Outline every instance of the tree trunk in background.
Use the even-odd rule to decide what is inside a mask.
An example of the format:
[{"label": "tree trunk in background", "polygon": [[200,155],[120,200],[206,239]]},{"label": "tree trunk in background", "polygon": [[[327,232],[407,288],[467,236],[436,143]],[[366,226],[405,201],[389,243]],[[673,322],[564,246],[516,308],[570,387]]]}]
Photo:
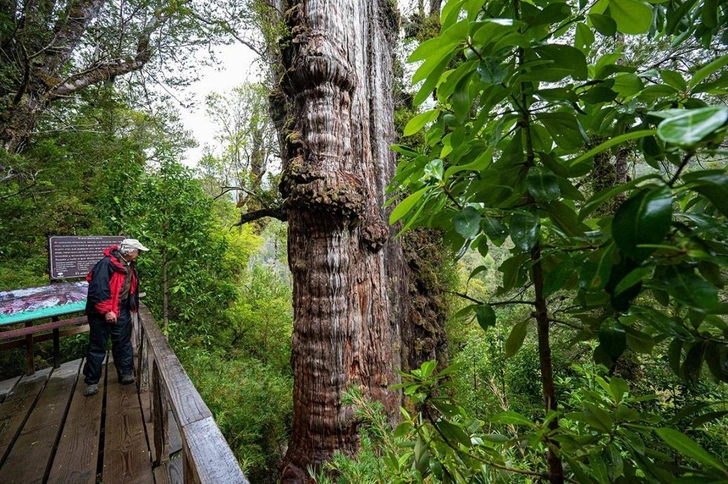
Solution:
[{"label": "tree trunk in background", "polygon": [[[8,153],[20,153],[30,140],[37,121],[52,102],[69,96],[89,86],[108,81],[116,76],[139,70],[149,61],[151,54],[149,46],[151,30],[138,37],[135,55],[103,62],[99,60],[75,72],[69,72],[69,63],[87,29],[98,16],[105,0],[79,0],[71,2],[26,2],[22,11],[15,10],[13,3],[2,0],[0,7],[7,9],[10,15],[0,19],[0,102],[0,144]],[[150,26],[156,28],[167,20],[160,15]]]},{"label": "tree trunk in background", "polygon": [[382,209],[386,186],[395,169],[395,159],[389,147],[393,140],[393,48],[396,43],[397,16],[392,0],[287,1],[285,14],[291,38],[283,40],[281,89],[271,95],[272,109],[284,147],[284,167],[281,186],[288,212],[289,262],[293,277],[294,329],[292,359],[294,374],[294,409],[292,433],[284,464],[283,482],[308,482],[307,467],[328,461],[336,450],[351,454],[358,448],[357,422],[352,409],[342,405],[342,395],[349,387],[359,386],[368,398],[380,401],[395,421],[401,394],[388,388],[399,381],[396,371],[400,366],[399,308],[407,287],[401,248],[393,238]]}]

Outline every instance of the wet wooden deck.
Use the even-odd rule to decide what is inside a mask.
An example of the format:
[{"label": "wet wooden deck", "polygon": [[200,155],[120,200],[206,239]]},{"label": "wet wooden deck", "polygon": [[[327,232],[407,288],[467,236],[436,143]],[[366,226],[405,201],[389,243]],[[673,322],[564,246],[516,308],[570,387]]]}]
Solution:
[{"label": "wet wooden deck", "polygon": [[113,362],[105,363],[105,373],[99,385],[99,393],[92,397],[84,397],[85,386],[81,372],[83,359],[62,364],[60,368],[40,370],[33,375],[14,378],[0,383],[0,483],[105,483],[154,483],[155,479],[151,458],[150,441],[153,431],[144,423],[149,421],[149,405],[137,392],[136,385],[119,385]]}]

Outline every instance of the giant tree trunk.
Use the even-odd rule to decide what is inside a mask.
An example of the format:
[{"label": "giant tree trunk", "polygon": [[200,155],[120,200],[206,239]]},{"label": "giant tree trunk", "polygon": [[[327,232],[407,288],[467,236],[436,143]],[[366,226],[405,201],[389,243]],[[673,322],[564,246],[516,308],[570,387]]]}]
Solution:
[{"label": "giant tree trunk", "polygon": [[286,19],[291,35],[282,54],[284,74],[279,92],[271,96],[284,146],[284,170],[280,188],[287,204],[289,239],[289,263],[293,276],[294,329],[292,359],[294,374],[294,410],[292,434],[284,464],[283,482],[308,482],[306,468],[328,461],[336,450],[351,453],[358,447],[357,422],[352,409],[342,405],[342,395],[350,386],[359,386],[367,397],[380,401],[394,420],[400,401],[399,393],[388,388],[399,381],[396,372],[400,365],[399,300],[406,290],[402,252],[387,226],[382,207],[386,185],[394,169],[394,159],[389,147],[393,140],[393,48],[396,37],[396,17],[391,0],[291,0],[286,4]]}]

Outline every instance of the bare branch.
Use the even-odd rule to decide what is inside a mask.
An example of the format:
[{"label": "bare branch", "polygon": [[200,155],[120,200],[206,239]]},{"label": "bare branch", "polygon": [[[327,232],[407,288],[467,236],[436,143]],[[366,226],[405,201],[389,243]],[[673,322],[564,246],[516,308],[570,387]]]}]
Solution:
[{"label": "bare branch", "polygon": [[268,208],[245,213],[241,215],[241,220],[232,226],[237,227],[263,218],[270,217],[286,222],[287,220],[287,211],[281,207],[276,207],[272,208]]}]

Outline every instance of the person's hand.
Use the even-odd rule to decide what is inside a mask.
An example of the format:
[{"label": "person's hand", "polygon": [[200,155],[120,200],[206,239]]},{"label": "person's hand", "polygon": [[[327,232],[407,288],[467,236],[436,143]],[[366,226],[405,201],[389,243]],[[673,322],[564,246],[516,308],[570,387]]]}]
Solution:
[{"label": "person's hand", "polygon": [[105,319],[107,323],[114,324],[117,322],[117,315],[112,311],[110,311],[105,314]]}]

